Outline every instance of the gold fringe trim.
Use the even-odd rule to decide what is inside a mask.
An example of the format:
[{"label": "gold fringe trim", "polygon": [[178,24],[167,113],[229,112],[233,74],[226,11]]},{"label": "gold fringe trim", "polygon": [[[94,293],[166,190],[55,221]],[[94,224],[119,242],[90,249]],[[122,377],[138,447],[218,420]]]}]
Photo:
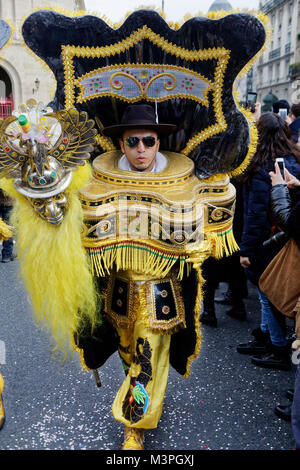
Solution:
[{"label": "gold fringe trim", "polygon": [[88,248],[88,252],[90,257],[91,262],[92,272],[99,277],[103,277],[110,273],[114,266],[117,271],[122,270],[130,270],[142,272],[158,278],[165,277],[176,262],[180,261],[180,266],[178,278],[182,280],[185,260],[189,255],[175,253],[170,251],[164,251],[151,244],[130,240],[109,242],[103,246],[95,248]]},{"label": "gold fringe trim", "polygon": [[[166,276],[170,271],[176,262],[179,261],[179,267],[177,279],[182,280],[185,267],[190,273],[191,264],[196,265],[201,261],[203,251],[207,250],[205,241],[194,248],[188,248],[184,251],[174,252],[174,246],[172,251],[165,250],[150,242],[127,240],[121,240],[119,241],[108,241],[100,246],[87,248],[91,263],[92,274],[100,277],[104,277],[110,274],[113,269],[125,271],[130,270],[144,273],[155,277],[159,279]],[[206,234],[212,255],[218,259],[230,255],[239,249],[233,234],[232,221],[221,226],[219,225],[212,229]]]},{"label": "gold fringe trim", "polygon": [[212,256],[217,259],[221,259],[224,255],[229,256],[240,249],[234,237],[233,231],[232,222],[223,227],[216,230],[212,230],[209,234],[212,244]]}]

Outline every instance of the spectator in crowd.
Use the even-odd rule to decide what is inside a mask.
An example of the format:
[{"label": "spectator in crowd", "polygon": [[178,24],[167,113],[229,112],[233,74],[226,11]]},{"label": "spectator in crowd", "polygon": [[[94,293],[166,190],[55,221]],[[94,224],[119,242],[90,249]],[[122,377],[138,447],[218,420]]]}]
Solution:
[{"label": "spectator in crowd", "polygon": [[[299,242],[300,238],[300,181],[285,169],[285,182],[282,177],[279,168],[275,163],[275,172],[270,172],[272,185],[271,196],[272,214],[277,223],[288,236],[293,238]],[[293,401],[292,405],[278,406],[275,409],[275,413],[288,421],[292,416],[292,426],[297,450],[300,450],[300,365],[298,365],[298,369],[296,377],[294,393],[288,390],[288,395],[292,396]],[[295,349],[300,349],[300,304],[297,310],[298,302],[295,311],[295,327],[297,339],[294,343]]]},{"label": "spectator in crowd", "polygon": [[296,104],[293,104],[291,107],[291,122],[289,126],[291,130],[293,137],[296,142],[298,142],[299,138],[300,128],[300,103]]},{"label": "spectator in crowd", "polygon": [[265,295],[259,290],[258,281],[261,274],[281,247],[271,245],[267,250],[263,244],[276,231],[280,230],[272,220],[270,203],[271,183],[269,172],[274,170],[274,165],[276,157],[283,157],[288,171],[296,177],[300,177],[300,151],[292,138],[291,133],[285,121],[277,114],[269,112],[261,115],[257,123],[259,135],[257,150],[243,178],[244,219],[243,232],[240,247],[240,261],[245,270],[247,277],[257,288],[261,306],[261,325],[252,332],[255,339],[247,343],[241,344],[236,348],[239,353],[260,355],[252,358],[252,363],[261,367],[289,370],[291,366],[289,351],[285,333],[285,324],[284,317],[273,312],[270,303]]},{"label": "spectator in crowd", "polygon": [[275,101],[272,106],[273,112],[277,114],[279,114],[280,109],[286,109],[287,111],[287,115],[289,114],[290,110],[290,106],[288,102],[289,101],[283,100],[285,99],[281,99],[276,101]]}]

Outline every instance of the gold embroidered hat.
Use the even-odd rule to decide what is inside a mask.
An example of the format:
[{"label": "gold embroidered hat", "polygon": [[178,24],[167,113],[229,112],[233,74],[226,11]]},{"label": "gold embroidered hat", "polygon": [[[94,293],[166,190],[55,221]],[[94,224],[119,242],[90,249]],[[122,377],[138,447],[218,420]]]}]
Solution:
[{"label": "gold embroidered hat", "polygon": [[127,107],[122,117],[121,124],[119,125],[108,126],[108,127],[102,129],[102,133],[108,137],[117,138],[122,136],[123,132],[129,129],[150,129],[156,131],[160,135],[167,136],[176,131],[176,125],[170,124],[162,124],[158,123],[155,114],[155,112],[151,105],[143,104],[135,104]]}]

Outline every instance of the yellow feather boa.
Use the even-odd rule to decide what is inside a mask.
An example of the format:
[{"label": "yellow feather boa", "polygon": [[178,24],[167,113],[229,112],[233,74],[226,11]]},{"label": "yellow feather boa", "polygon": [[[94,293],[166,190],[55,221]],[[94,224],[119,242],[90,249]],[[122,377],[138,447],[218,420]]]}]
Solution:
[{"label": "yellow feather boa", "polygon": [[94,327],[96,323],[97,305],[98,300],[96,290],[90,268],[88,258],[82,245],[81,236],[83,222],[81,204],[77,195],[78,189],[86,184],[91,174],[90,165],[86,164],[84,167],[80,167],[74,174],[72,182],[65,192],[68,200],[68,207],[63,222],[58,226],[53,226],[39,217],[34,211],[27,199],[16,191],[11,180],[1,179],[0,186],[16,200],[11,221],[16,230],[18,253],[21,264],[21,274],[31,297],[36,321],[49,329],[55,341],[57,347],[65,353],[65,357],[72,351],[73,339],[73,333],[83,326],[86,319]]},{"label": "yellow feather boa", "polygon": [[13,232],[12,227],[11,227],[5,223],[5,221],[0,218],[0,241],[9,239],[13,236]]}]

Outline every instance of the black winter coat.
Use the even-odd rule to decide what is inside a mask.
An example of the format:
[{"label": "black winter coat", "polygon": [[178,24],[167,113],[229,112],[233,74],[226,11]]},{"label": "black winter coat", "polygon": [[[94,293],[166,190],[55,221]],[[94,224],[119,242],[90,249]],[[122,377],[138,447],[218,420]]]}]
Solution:
[{"label": "black winter coat", "polygon": [[292,133],[292,135],[295,141],[298,142],[299,138],[300,124],[300,117],[297,117],[289,126],[290,129]]},{"label": "black winter coat", "polygon": [[271,200],[272,214],[275,220],[280,226],[283,231],[290,237],[300,240],[300,188],[296,188],[289,191],[287,185],[279,184],[272,187],[271,196]]},{"label": "black winter coat", "polygon": [[[240,247],[240,256],[249,257],[251,266],[245,270],[247,276],[250,281],[257,285],[260,276],[273,257],[277,254],[278,250],[275,246],[265,249],[262,244],[272,235],[271,230],[275,223],[271,211],[271,192],[272,186],[269,171],[274,171],[274,165],[271,161],[269,164],[255,172],[250,180],[246,182],[243,189],[244,211],[244,219],[243,232]],[[299,178],[300,176],[300,166],[293,155],[284,158],[286,167],[290,173]]]}]

